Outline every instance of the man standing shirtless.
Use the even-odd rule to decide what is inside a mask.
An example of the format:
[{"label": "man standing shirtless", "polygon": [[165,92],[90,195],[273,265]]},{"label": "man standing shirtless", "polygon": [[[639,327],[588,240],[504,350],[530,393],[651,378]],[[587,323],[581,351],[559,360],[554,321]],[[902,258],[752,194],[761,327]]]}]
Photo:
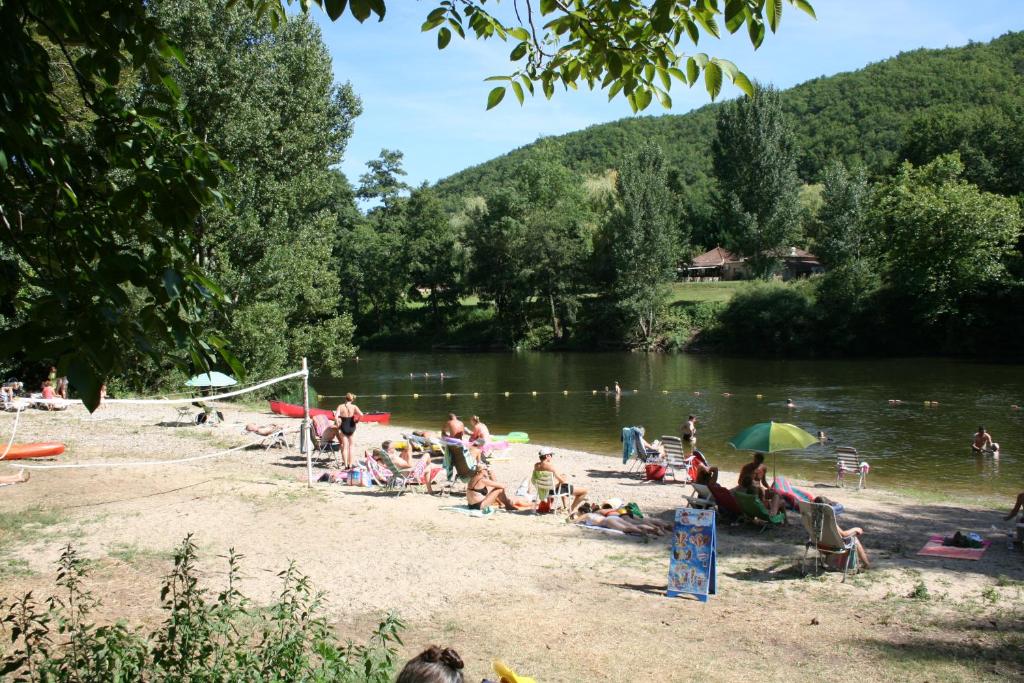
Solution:
[{"label": "man standing shirtless", "polygon": [[442,436],[447,436],[454,439],[464,439],[465,425],[454,413],[449,413],[447,421],[442,428]]}]

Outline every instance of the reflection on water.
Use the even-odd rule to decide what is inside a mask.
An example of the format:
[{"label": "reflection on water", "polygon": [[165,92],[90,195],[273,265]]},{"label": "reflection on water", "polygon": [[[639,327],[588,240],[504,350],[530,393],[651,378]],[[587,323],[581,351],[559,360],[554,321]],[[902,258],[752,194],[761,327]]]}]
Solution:
[{"label": "reflection on water", "polygon": [[[626,353],[563,354],[553,353],[367,353],[346,366],[344,378],[314,378],[314,386],[323,394],[357,393],[362,410],[390,409],[395,423],[438,430],[448,412],[481,415],[494,433],[529,431],[532,442],[575,447],[607,455],[620,454],[619,433],[624,425],[646,425],[648,438],[677,433],[689,413],[698,415],[699,446],[715,463],[733,471],[749,458],[727,446],[728,439],[750,424],[771,419],[795,423],[813,434],[823,431],[834,441],[798,452],[778,454],[778,469],[792,476],[819,481],[834,481],[835,446],[853,445],[871,465],[870,483],[1008,493],[1024,489],[1024,463],[1021,458],[1024,412],[1011,410],[1011,405],[1024,403],[1024,366],[975,364],[933,359],[870,361],[791,361]],[[978,425],[984,425],[1003,448],[999,458],[973,456],[968,445]],[[333,407],[338,400],[328,395],[320,404]],[[617,381],[622,387],[621,397],[611,389]]]}]

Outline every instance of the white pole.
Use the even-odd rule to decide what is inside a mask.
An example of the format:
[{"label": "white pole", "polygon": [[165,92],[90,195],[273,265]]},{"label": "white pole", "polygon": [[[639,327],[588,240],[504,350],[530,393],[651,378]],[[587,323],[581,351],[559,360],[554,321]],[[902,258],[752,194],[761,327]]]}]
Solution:
[{"label": "white pole", "polygon": [[308,369],[306,357],[302,357],[302,362],[303,384],[303,400],[304,416],[301,429],[302,433],[301,446],[306,457],[308,487],[312,489],[313,479],[313,474],[311,454],[311,444],[308,437],[308,433],[310,422],[309,397]]}]

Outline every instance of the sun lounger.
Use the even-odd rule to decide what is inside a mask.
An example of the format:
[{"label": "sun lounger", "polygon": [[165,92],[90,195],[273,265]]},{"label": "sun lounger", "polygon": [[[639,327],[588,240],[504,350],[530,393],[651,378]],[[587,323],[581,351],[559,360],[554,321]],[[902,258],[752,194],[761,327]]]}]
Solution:
[{"label": "sun lounger", "polygon": [[707,486],[690,482],[689,485],[693,491],[689,494],[684,494],[684,499],[687,500],[689,507],[700,509],[717,509],[717,503],[714,496],[711,491]]},{"label": "sun lounger", "polygon": [[763,530],[783,524],[786,520],[786,516],[783,510],[772,516],[758,496],[738,491],[732,493],[738,505],[744,518],[751,522],[759,524]]},{"label": "sun lounger", "polygon": [[820,504],[801,501],[799,505],[802,523],[809,536],[805,546],[805,553],[801,566],[802,573],[807,560],[807,555],[813,547],[816,551],[815,556],[815,575],[822,563],[820,559],[838,555],[843,563],[843,582],[852,568],[855,573],[858,567],[856,544],[860,542],[855,536],[843,537],[837,524],[833,508],[826,504]]},{"label": "sun lounger", "polygon": [[685,483],[689,483],[691,479],[689,471],[690,469],[690,457],[685,452],[681,438],[674,436],[661,436],[661,442],[665,450],[666,462],[666,477],[670,472],[674,481]]},{"label": "sun lounger", "polygon": [[468,484],[473,475],[476,468],[475,462],[471,463],[468,457],[468,449],[460,443],[448,443],[446,439],[445,447],[444,464],[445,474],[449,484],[446,490],[450,494],[453,486],[456,481]]},{"label": "sun lounger", "polygon": [[836,480],[836,485],[841,488],[844,484],[845,474],[854,473],[858,474],[858,489],[866,488],[866,478],[868,470],[867,463],[862,461],[856,448],[844,446],[836,447],[836,469],[837,473]]},{"label": "sun lounger", "polygon": [[716,483],[711,483],[706,486],[712,494],[718,507],[718,515],[723,519],[729,522],[733,522],[742,517],[742,512],[737,501],[731,491],[720,484]]}]

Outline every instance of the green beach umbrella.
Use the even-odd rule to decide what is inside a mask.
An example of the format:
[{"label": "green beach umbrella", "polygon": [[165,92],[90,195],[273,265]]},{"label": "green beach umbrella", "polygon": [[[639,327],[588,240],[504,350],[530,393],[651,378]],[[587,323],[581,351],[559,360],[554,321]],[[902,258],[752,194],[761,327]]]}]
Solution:
[{"label": "green beach umbrella", "polygon": [[749,450],[767,452],[802,449],[812,444],[818,443],[818,439],[809,433],[793,424],[769,421],[755,424],[745,429],[731,439],[728,443],[738,450]]},{"label": "green beach umbrella", "polygon": [[[738,450],[749,450],[773,453],[778,451],[803,449],[812,444],[818,443],[818,439],[809,433],[793,424],[769,421],[755,424],[745,429],[731,439],[728,443]],[[775,475],[775,460],[773,456],[773,478]]]}]

